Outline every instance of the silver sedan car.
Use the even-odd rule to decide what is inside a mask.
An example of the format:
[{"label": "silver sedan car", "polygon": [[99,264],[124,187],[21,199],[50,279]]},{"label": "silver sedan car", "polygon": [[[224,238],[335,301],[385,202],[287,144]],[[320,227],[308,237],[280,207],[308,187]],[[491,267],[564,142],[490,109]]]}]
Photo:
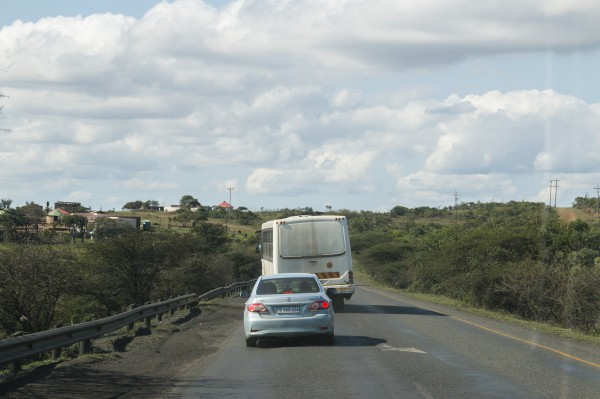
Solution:
[{"label": "silver sedan car", "polygon": [[251,347],[255,346],[260,338],[274,337],[319,336],[325,344],[333,344],[334,338],[334,314],[331,299],[327,296],[335,294],[335,289],[330,289],[326,292],[318,279],[314,274],[302,273],[283,273],[285,274],[264,275],[259,277],[253,288],[252,292],[244,291],[239,295],[246,299],[244,314],[244,327],[247,346]]}]

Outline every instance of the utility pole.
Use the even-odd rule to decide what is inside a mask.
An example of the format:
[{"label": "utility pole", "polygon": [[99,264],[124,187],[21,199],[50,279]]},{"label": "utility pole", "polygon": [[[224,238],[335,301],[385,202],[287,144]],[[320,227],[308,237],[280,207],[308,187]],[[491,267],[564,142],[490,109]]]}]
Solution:
[{"label": "utility pole", "polygon": [[231,221],[231,208],[232,210],[231,196],[233,188],[234,187],[228,187],[229,193],[229,215],[228,213],[229,224]]},{"label": "utility pole", "polygon": [[600,219],[600,209],[599,205],[600,201],[600,186],[597,186],[593,188],[597,191],[597,219]]},{"label": "utility pole", "polygon": [[455,221],[459,220],[458,219],[458,215],[457,210],[458,202],[459,196],[458,198],[458,194],[455,190],[454,195],[454,199],[455,203],[454,205]]},{"label": "utility pole", "polygon": [[550,199],[549,206],[552,207],[552,190],[554,187],[554,206],[556,209],[556,200],[558,185],[558,181],[560,180],[550,180]]}]

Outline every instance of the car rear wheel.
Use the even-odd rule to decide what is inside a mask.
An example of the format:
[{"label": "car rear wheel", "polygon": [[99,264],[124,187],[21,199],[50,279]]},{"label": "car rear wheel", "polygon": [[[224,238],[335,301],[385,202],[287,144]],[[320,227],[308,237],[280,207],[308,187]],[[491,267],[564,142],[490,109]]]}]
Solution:
[{"label": "car rear wheel", "polygon": [[321,338],[323,344],[328,345],[333,345],[334,341],[334,333],[330,333],[332,334],[323,335]]},{"label": "car rear wheel", "polygon": [[253,337],[248,337],[250,338],[246,338],[246,346],[249,347],[255,347],[257,342],[257,338]]}]

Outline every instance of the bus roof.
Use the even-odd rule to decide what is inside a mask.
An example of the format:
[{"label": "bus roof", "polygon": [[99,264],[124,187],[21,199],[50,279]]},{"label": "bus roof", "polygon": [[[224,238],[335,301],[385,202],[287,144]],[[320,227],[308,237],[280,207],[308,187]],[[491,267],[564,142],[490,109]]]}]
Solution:
[{"label": "bus roof", "polygon": [[300,215],[296,216],[291,216],[286,218],[280,219],[271,220],[266,222],[262,224],[262,230],[272,228],[276,224],[283,224],[296,223],[318,221],[346,221],[346,217],[343,215],[320,215],[316,216],[308,215]]}]

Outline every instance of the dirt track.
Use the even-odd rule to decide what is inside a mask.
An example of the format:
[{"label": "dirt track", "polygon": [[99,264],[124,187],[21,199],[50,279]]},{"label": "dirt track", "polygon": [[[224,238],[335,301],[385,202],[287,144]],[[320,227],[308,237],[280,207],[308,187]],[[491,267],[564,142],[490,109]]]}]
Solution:
[{"label": "dirt track", "polygon": [[[231,333],[231,326],[234,321],[242,319],[243,301],[239,298],[228,298],[218,302],[217,306],[181,312],[153,327],[150,334],[136,336],[132,341],[125,340],[125,350],[121,352],[109,352],[99,355],[87,355],[80,358],[39,367],[32,371],[24,372],[12,379],[0,383],[0,396],[7,398],[91,398],[95,399],[108,398],[163,398],[177,381],[178,375],[197,360],[217,350],[223,339]],[[119,337],[109,337],[93,343],[97,347],[112,347],[113,343]]]}]

